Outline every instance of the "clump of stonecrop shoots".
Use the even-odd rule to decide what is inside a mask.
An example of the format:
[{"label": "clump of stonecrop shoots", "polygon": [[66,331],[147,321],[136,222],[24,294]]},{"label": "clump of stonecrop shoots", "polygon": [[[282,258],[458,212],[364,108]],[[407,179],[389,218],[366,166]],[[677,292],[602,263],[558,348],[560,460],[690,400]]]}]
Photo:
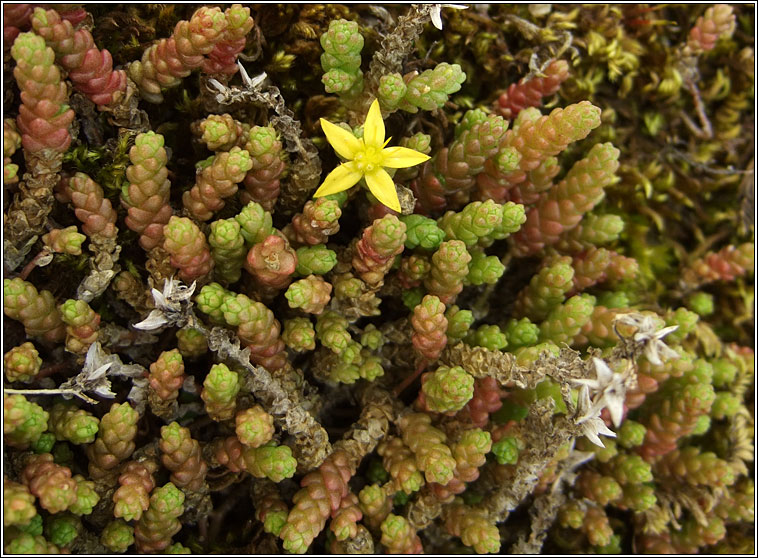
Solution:
[{"label": "clump of stonecrop shoots", "polygon": [[[744,221],[749,148],[742,140],[752,101],[752,17],[742,7],[505,5],[463,10],[448,5],[390,6],[380,39],[375,18],[340,5],[250,9],[239,4],[222,8],[133,8],[4,6],[4,34],[13,47],[6,66],[22,93],[9,101],[4,128],[4,185],[15,199],[6,217],[4,400],[4,550],[9,553],[370,552],[384,553],[555,552],[752,553],[746,527],[754,523],[752,464],[754,360],[751,335],[753,232]],[[125,48],[108,35],[124,17],[130,22]],[[531,522],[532,537],[515,544],[506,533]],[[314,72],[293,90],[295,67]],[[267,71],[269,82],[261,85],[251,69]],[[107,114],[95,121],[90,101]],[[672,147],[664,137],[688,138]]]}]

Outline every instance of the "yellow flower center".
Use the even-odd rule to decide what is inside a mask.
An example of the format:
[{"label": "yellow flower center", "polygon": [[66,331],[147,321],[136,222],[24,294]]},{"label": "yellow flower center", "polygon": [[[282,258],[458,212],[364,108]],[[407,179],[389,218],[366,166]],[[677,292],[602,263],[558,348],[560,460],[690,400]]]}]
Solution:
[{"label": "yellow flower center", "polygon": [[365,174],[370,173],[381,167],[384,157],[382,153],[382,150],[372,146],[366,146],[363,150],[357,153],[354,159],[357,168],[360,172]]}]

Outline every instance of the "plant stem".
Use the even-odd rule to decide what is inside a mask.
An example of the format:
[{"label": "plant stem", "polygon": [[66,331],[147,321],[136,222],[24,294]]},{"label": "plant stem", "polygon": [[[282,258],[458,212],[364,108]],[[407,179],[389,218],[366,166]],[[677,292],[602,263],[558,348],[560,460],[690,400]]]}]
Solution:
[{"label": "plant stem", "polygon": [[20,279],[26,280],[28,276],[31,272],[38,264],[38,262],[46,256],[50,255],[50,251],[46,249],[43,249],[23,268],[19,275]]},{"label": "plant stem", "polygon": [[98,401],[87,396],[81,392],[73,389],[19,389],[3,388],[4,393],[28,395],[69,395],[77,397],[88,403],[97,404]]}]

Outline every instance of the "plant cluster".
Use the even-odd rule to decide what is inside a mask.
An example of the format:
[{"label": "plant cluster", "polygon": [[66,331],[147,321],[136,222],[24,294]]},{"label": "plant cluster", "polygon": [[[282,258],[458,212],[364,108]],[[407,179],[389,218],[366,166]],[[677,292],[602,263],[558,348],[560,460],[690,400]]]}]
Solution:
[{"label": "plant cluster", "polygon": [[754,15],[747,6],[503,4],[471,5],[139,5],[103,6],[5,4],[4,99],[4,551],[8,553],[208,553],[750,553],[754,552],[753,119]]}]

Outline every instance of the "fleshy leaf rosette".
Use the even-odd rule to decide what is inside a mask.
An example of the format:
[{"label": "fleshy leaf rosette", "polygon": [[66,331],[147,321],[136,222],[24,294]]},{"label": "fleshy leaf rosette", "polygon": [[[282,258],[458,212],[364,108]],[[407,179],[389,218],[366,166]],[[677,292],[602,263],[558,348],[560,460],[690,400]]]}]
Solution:
[{"label": "fleshy leaf rosette", "polygon": [[107,49],[98,50],[90,31],[84,27],[75,29],[71,21],[62,18],[58,11],[36,8],[31,20],[35,32],[44,38],[47,43],[55,52],[57,61],[68,73],[68,78],[74,85],[75,89],[86,95],[91,101],[98,105],[110,105],[122,96],[126,89],[126,73],[122,70],[113,70],[112,56]]},{"label": "fleshy leaf rosette", "polygon": [[162,89],[176,86],[195,69],[200,67],[208,60],[204,57],[212,52],[217,42],[222,40],[228,24],[226,16],[219,8],[202,7],[195,11],[189,21],[183,20],[178,22],[171,37],[167,39],[162,39],[144,51],[142,59],[131,64],[128,69],[129,76],[138,85],[142,97],[149,102],[157,104],[163,101]]},{"label": "fleshy leaf rosette", "polygon": [[71,138],[68,129],[74,118],[74,112],[68,107],[68,92],[66,83],[62,81],[59,69],[55,64],[55,55],[52,49],[46,46],[43,38],[33,33],[22,33],[15,39],[10,53],[17,62],[13,74],[21,92],[21,102],[17,123],[22,136],[22,144],[26,150],[36,153],[46,149],[59,153],[65,152],[71,144]]},{"label": "fleshy leaf rosette", "polygon": [[172,214],[169,198],[171,185],[168,179],[167,162],[167,153],[164,147],[164,139],[162,135],[150,131],[139,135],[135,139],[135,145],[129,150],[130,165],[126,170],[126,177],[128,181],[122,188],[121,201],[127,207],[128,213],[125,222],[130,229],[140,234],[140,245],[147,251],[159,245],[163,238],[163,227],[168,221]]}]

